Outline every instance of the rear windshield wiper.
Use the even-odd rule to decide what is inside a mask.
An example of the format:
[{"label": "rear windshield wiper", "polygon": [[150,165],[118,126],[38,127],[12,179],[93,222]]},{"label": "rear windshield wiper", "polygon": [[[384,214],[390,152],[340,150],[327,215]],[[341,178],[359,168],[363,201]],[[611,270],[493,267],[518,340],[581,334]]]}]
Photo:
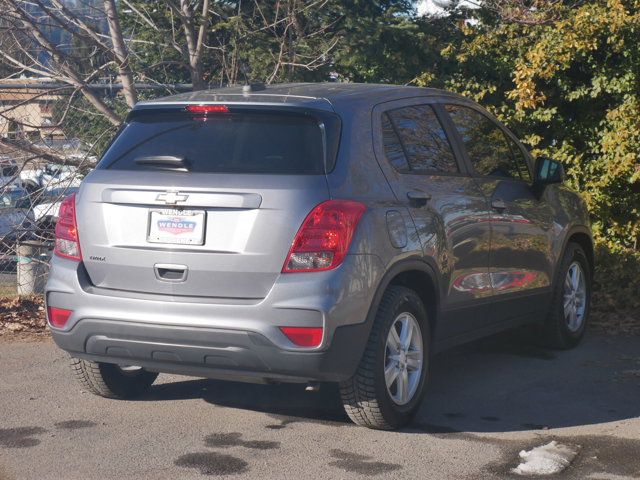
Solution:
[{"label": "rear windshield wiper", "polygon": [[134,160],[135,164],[154,166],[159,168],[184,170],[185,171],[189,171],[189,162],[183,157],[164,155],[154,155],[152,156],[145,156],[139,157]]}]

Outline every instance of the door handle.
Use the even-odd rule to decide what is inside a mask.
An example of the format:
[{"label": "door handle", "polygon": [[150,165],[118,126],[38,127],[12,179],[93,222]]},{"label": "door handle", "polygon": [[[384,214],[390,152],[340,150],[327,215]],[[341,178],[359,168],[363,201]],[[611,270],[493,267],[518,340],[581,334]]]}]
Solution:
[{"label": "door handle", "polygon": [[505,203],[502,199],[497,198],[497,199],[492,200],[491,205],[492,208],[498,211],[502,211],[506,209],[507,207]]},{"label": "door handle", "polygon": [[411,206],[417,207],[421,207],[425,205],[431,199],[431,195],[427,193],[419,191],[407,191],[407,197]]}]

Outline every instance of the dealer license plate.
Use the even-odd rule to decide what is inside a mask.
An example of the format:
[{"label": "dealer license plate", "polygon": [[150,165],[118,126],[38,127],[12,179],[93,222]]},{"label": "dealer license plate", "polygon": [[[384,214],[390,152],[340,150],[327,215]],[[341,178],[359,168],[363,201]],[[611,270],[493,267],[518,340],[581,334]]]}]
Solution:
[{"label": "dealer license plate", "polygon": [[151,209],[149,216],[148,242],[155,243],[179,244],[188,245],[203,245],[206,216],[205,211],[197,210],[157,209]]}]

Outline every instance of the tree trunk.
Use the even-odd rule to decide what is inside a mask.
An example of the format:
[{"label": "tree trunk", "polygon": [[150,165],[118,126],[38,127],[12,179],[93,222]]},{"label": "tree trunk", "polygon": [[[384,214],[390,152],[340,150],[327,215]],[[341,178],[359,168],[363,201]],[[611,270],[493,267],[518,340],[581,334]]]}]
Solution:
[{"label": "tree trunk", "polygon": [[196,36],[195,23],[195,13],[189,4],[188,0],[180,0],[180,16],[186,39],[188,53],[189,57],[188,61],[193,89],[194,91],[205,89],[206,86],[203,78],[203,74],[201,64],[201,60],[204,44],[206,32],[209,24],[209,0],[204,0],[202,11],[202,20],[200,25],[198,34]]},{"label": "tree trunk", "polygon": [[137,92],[134,85],[133,76],[129,65],[128,52],[123,38],[116,7],[115,0],[104,0],[104,6],[107,17],[114,53],[118,61],[119,78],[123,86],[123,91],[127,105],[132,108],[137,102]]}]

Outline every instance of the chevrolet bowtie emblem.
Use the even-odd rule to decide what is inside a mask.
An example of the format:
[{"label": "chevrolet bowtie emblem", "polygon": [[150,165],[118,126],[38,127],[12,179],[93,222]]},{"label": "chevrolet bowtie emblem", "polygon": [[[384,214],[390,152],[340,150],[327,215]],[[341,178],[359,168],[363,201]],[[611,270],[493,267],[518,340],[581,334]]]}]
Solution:
[{"label": "chevrolet bowtie emblem", "polygon": [[179,202],[183,202],[187,200],[189,196],[185,194],[181,194],[177,192],[168,192],[166,193],[158,194],[155,201],[164,201],[167,205],[175,204]]}]

